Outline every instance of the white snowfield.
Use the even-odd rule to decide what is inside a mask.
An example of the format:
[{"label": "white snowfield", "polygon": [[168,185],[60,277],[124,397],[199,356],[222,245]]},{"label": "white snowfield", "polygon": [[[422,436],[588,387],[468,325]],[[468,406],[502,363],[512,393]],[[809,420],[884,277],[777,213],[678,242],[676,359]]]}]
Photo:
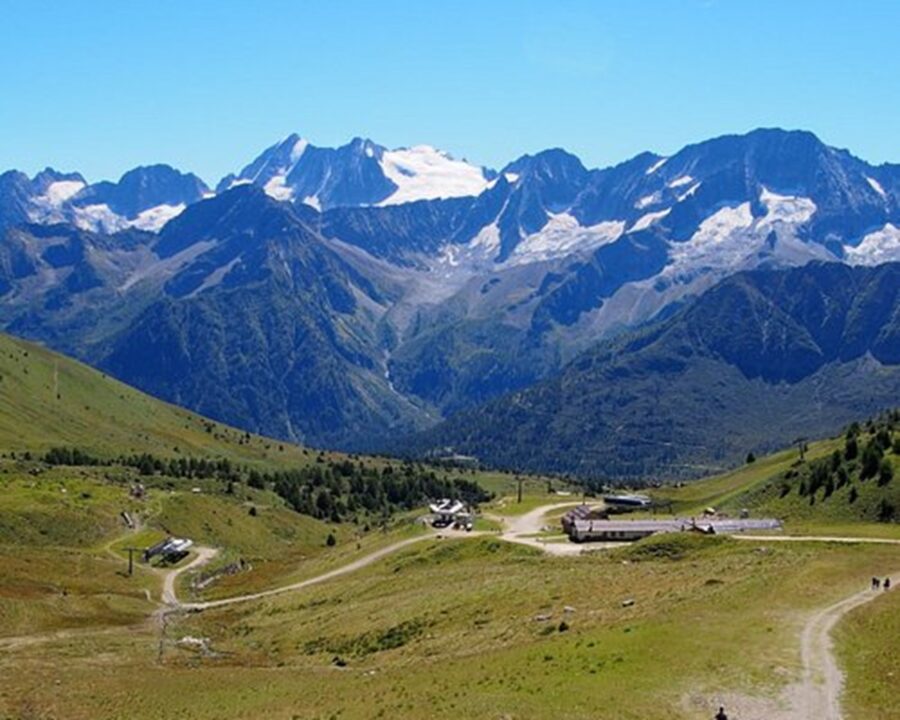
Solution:
[{"label": "white snowfield", "polygon": [[767,211],[763,217],[753,218],[750,202],[720,209],[705,219],[691,238],[684,243],[671,243],[671,263],[666,274],[683,274],[699,268],[730,269],[740,266],[758,253],[774,231],[781,246],[778,251],[785,254],[785,258],[805,255],[807,260],[820,256],[824,258],[827,252],[821,246],[811,247],[804,254],[796,237],[796,229],[810,220],[816,210],[816,204],[809,198],[781,195],[762,188],[759,199]]},{"label": "white snowfield", "polygon": [[767,214],[760,222],[760,227],[767,227],[779,223],[786,223],[796,225],[808,222],[816,210],[816,205],[811,199],[802,197],[784,195],[780,195],[763,188],[760,194],[760,200],[767,208]]},{"label": "white snowfield", "polygon": [[853,265],[876,265],[887,262],[900,260],[900,228],[888,223],[881,229],[866,235],[856,247],[847,247],[845,251],[845,261]]},{"label": "white snowfield", "polygon": [[[398,187],[390,196],[379,202],[380,206],[394,205],[423,200],[476,196],[493,184],[486,178],[482,168],[453,158],[448,154],[427,145],[420,145],[414,147],[383,151],[378,162],[385,177]],[[293,146],[288,163],[273,169],[268,163],[259,168],[252,178],[232,181],[230,188],[242,182],[258,182],[268,177],[263,186],[265,192],[276,200],[290,201],[295,199],[295,194],[287,179],[302,159],[309,144],[307,140],[301,138]],[[317,209],[321,208],[320,199],[316,193],[303,198],[302,202]],[[367,157],[374,158],[376,154],[372,145],[366,145],[365,152]]]},{"label": "white snowfield", "polygon": [[44,195],[36,199],[36,202],[42,203],[54,207],[58,207],[73,197],[79,192],[86,187],[86,182],[75,180],[68,181],[64,180],[51,183],[47,188]]},{"label": "white snowfield", "polygon": [[48,185],[43,195],[32,198],[32,207],[28,214],[32,222],[45,223],[61,222],[65,221],[64,204],[80,192],[87,184],[81,181],[56,181]]},{"label": "white snowfield", "polygon": [[474,196],[478,195],[490,186],[482,168],[453,158],[447,154],[427,145],[421,145],[410,148],[384,151],[380,164],[385,176],[398,186],[397,190],[378,205],[394,205],[418,200]]},{"label": "white snowfield", "polygon": [[592,226],[581,226],[575,217],[567,213],[551,214],[547,226],[522,240],[512,253],[506,264],[515,265],[551,260],[576,252],[592,250],[615,241],[623,234],[625,225],[624,221],[605,221]]},{"label": "white snowfield", "polygon": [[96,204],[82,207],[75,207],[73,221],[75,225],[81,229],[98,232],[114,233],[129,228],[135,228],[152,232],[158,232],[169,221],[183,212],[186,206],[184,204],[172,205],[163,204],[145,210],[132,219],[116,214],[105,204]]}]

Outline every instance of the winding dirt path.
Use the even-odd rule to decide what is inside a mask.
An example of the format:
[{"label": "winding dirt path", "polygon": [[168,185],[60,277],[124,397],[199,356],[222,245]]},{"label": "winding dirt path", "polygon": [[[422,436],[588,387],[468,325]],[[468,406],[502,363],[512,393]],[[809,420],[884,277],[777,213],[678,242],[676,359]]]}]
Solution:
[{"label": "winding dirt path", "polygon": [[381,559],[413,544],[438,537],[436,533],[429,534],[401,541],[380,549],[340,567],[305,580],[280,587],[254,593],[209,601],[188,603],[178,603],[173,591],[171,598],[178,608],[186,610],[198,611],[230,605],[260,599],[301,589],[328,581],[334,578],[354,572],[369,566]]},{"label": "winding dirt path", "polygon": [[807,618],[802,630],[800,640],[802,675],[798,681],[790,685],[776,698],[770,698],[728,693],[706,697],[694,696],[686,699],[686,709],[711,718],[720,705],[725,706],[729,716],[741,720],[844,720],[841,705],[844,677],[834,653],[832,631],[847,614],[884,594],[884,590],[863,590],[815,612]]},{"label": "winding dirt path", "polygon": [[174,606],[180,605],[177,597],[176,586],[176,581],[180,575],[197,568],[211,561],[218,553],[217,549],[197,545],[196,549],[197,555],[187,564],[181,567],[163,573],[164,578],[162,592],[162,602],[167,605]]},{"label": "winding dirt path", "polygon": [[878,590],[865,590],[836,603],[814,614],[806,623],[801,638],[801,652],[804,669],[803,680],[793,688],[792,696],[795,718],[815,718],[819,720],[842,720],[840,701],[844,678],[833,651],[832,631],[841,619],[851,611],[877,598],[883,592]]},{"label": "winding dirt path", "polygon": [[[831,632],[847,613],[879,597],[881,591],[864,590],[816,612],[807,619],[801,634],[802,679],[787,688],[781,698],[774,700],[732,695],[703,699],[704,712],[707,702],[724,703],[733,716],[745,720],[842,720],[840,698],[843,687],[843,674],[834,655]],[[184,573],[194,570],[211,561],[219,552],[213,548],[197,546],[195,557],[184,566],[167,571],[157,571],[163,576],[162,599],[164,606],[155,616],[164,623],[168,614],[183,611],[200,611],[253,601],[310,587],[366,568],[388,556],[417,543],[446,535],[433,532],[391,544],[339,567],[308,579],[264,591],[204,602],[180,602],[177,596],[177,580]],[[542,531],[547,513],[578,504],[570,501],[543,505],[517,516],[489,516],[505,526],[500,536],[503,540],[538,548],[552,555],[578,555],[584,549],[578,544],[548,542],[533,536]],[[31,636],[0,638],[0,650],[11,650],[38,642],[57,640],[83,635],[98,635],[119,632],[126,628],[94,628],[44,633]],[[738,536],[742,540],[764,542],[803,542],[900,544],[899,539],[807,536]],[[468,537],[484,533],[466,533]]]},{"label": "winding dirt path", "polygon": [[525,545],[536,548],[553,555],[577,555],[582,552],[583,546],[568,542],[548,542],[544,539],[534,536],[541,532],[545,524],[545,516],[552,511],[579,505],[580,501],[569,501],[540,506],[521,515],[513,516],[485,515],[489,518],[502,524],[504,528],[500,536],[504,541]]}]

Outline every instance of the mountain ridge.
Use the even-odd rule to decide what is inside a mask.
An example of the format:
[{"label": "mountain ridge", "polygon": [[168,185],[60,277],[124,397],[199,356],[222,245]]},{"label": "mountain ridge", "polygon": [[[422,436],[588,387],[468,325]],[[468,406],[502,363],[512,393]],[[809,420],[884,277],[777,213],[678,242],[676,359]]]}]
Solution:
[{"label": "mountain ridge", "polygon": [[[466,192],[473,173],[438,151],[416,148],[394,151],[359,138],[340,148],[315,148],[294,135],[278,142],[245,167],[238,185],[213,195],[188,174],[157,168],[129,178],[123,187],[140,189],[127,208],[76,176],[46,171],[33,179],[9,172],[0,180],[0,279],[0,328],[50,344],[156,393],[244,427],[311,443],[355,447],[428,426],[453,413],[545,379],[598,343],[678,312],[720,281],[745,270],[791,268],[818,261],[865,267],[900,258],[900,167],[871,165],[820,142],[812,133],[767,129],[696,143],[666,157],[646,152],[608,169],[592,170],[559,148],[520,157],[498,172],[477,170],[478,194],[410,199],[442,187]],[[127,213],[153,203],[134,223],[109,209],[120,224],[76,228],[72,218],[99,198]],[[35,223],[35,197],[63,198],[58,208]],[[172,212],[170,191],[203,196]],[[303,202],[315,188],[323,189],[325,204]],[[403,162],[411,163],[412,175],[391,174]],[[236,324],[242,302],[253,310]],[[331,171],[332,185],[319,182]],[[342,406],[325,412],[329,401]]]},{"label": "mountain ridge", "polygon": [[731,276],[668,319],[602,344],[573,360],[559,375],[456,415],[410,443],[420,452],[434,452],[446,447],[503,467],[623,478],[693,477],[736,464],[749,452],[773,450],[780,439],[810,434],[825,435],[858,417],[888,408],[900,386],[900,263],[867,268],[816,263],[781,271],[760,269]]}]

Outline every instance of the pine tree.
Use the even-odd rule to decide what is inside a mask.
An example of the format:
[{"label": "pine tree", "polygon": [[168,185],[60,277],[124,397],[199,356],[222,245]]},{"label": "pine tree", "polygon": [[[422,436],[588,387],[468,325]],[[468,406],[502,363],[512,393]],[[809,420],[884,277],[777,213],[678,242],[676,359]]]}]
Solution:
[{"label": "pine tree", "polygon": [[881,461],[879,470],[878,483],[879,486],[884,486],[890,483],[894,475],[894,471],[892,463],[886,458]]}]

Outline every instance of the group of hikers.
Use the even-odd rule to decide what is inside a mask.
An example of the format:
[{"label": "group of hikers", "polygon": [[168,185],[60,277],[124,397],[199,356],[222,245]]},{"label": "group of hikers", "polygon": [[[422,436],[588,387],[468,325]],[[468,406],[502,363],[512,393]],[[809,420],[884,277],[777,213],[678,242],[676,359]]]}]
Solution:
[{"label": "group of hikers", "polygon": [[886,591],[890,589],[891,585],[891,581],[890,577],[886,577],[883,581],[877,577],[872,577],[871,588],[873,590],[878,590],[882,588]]}]

